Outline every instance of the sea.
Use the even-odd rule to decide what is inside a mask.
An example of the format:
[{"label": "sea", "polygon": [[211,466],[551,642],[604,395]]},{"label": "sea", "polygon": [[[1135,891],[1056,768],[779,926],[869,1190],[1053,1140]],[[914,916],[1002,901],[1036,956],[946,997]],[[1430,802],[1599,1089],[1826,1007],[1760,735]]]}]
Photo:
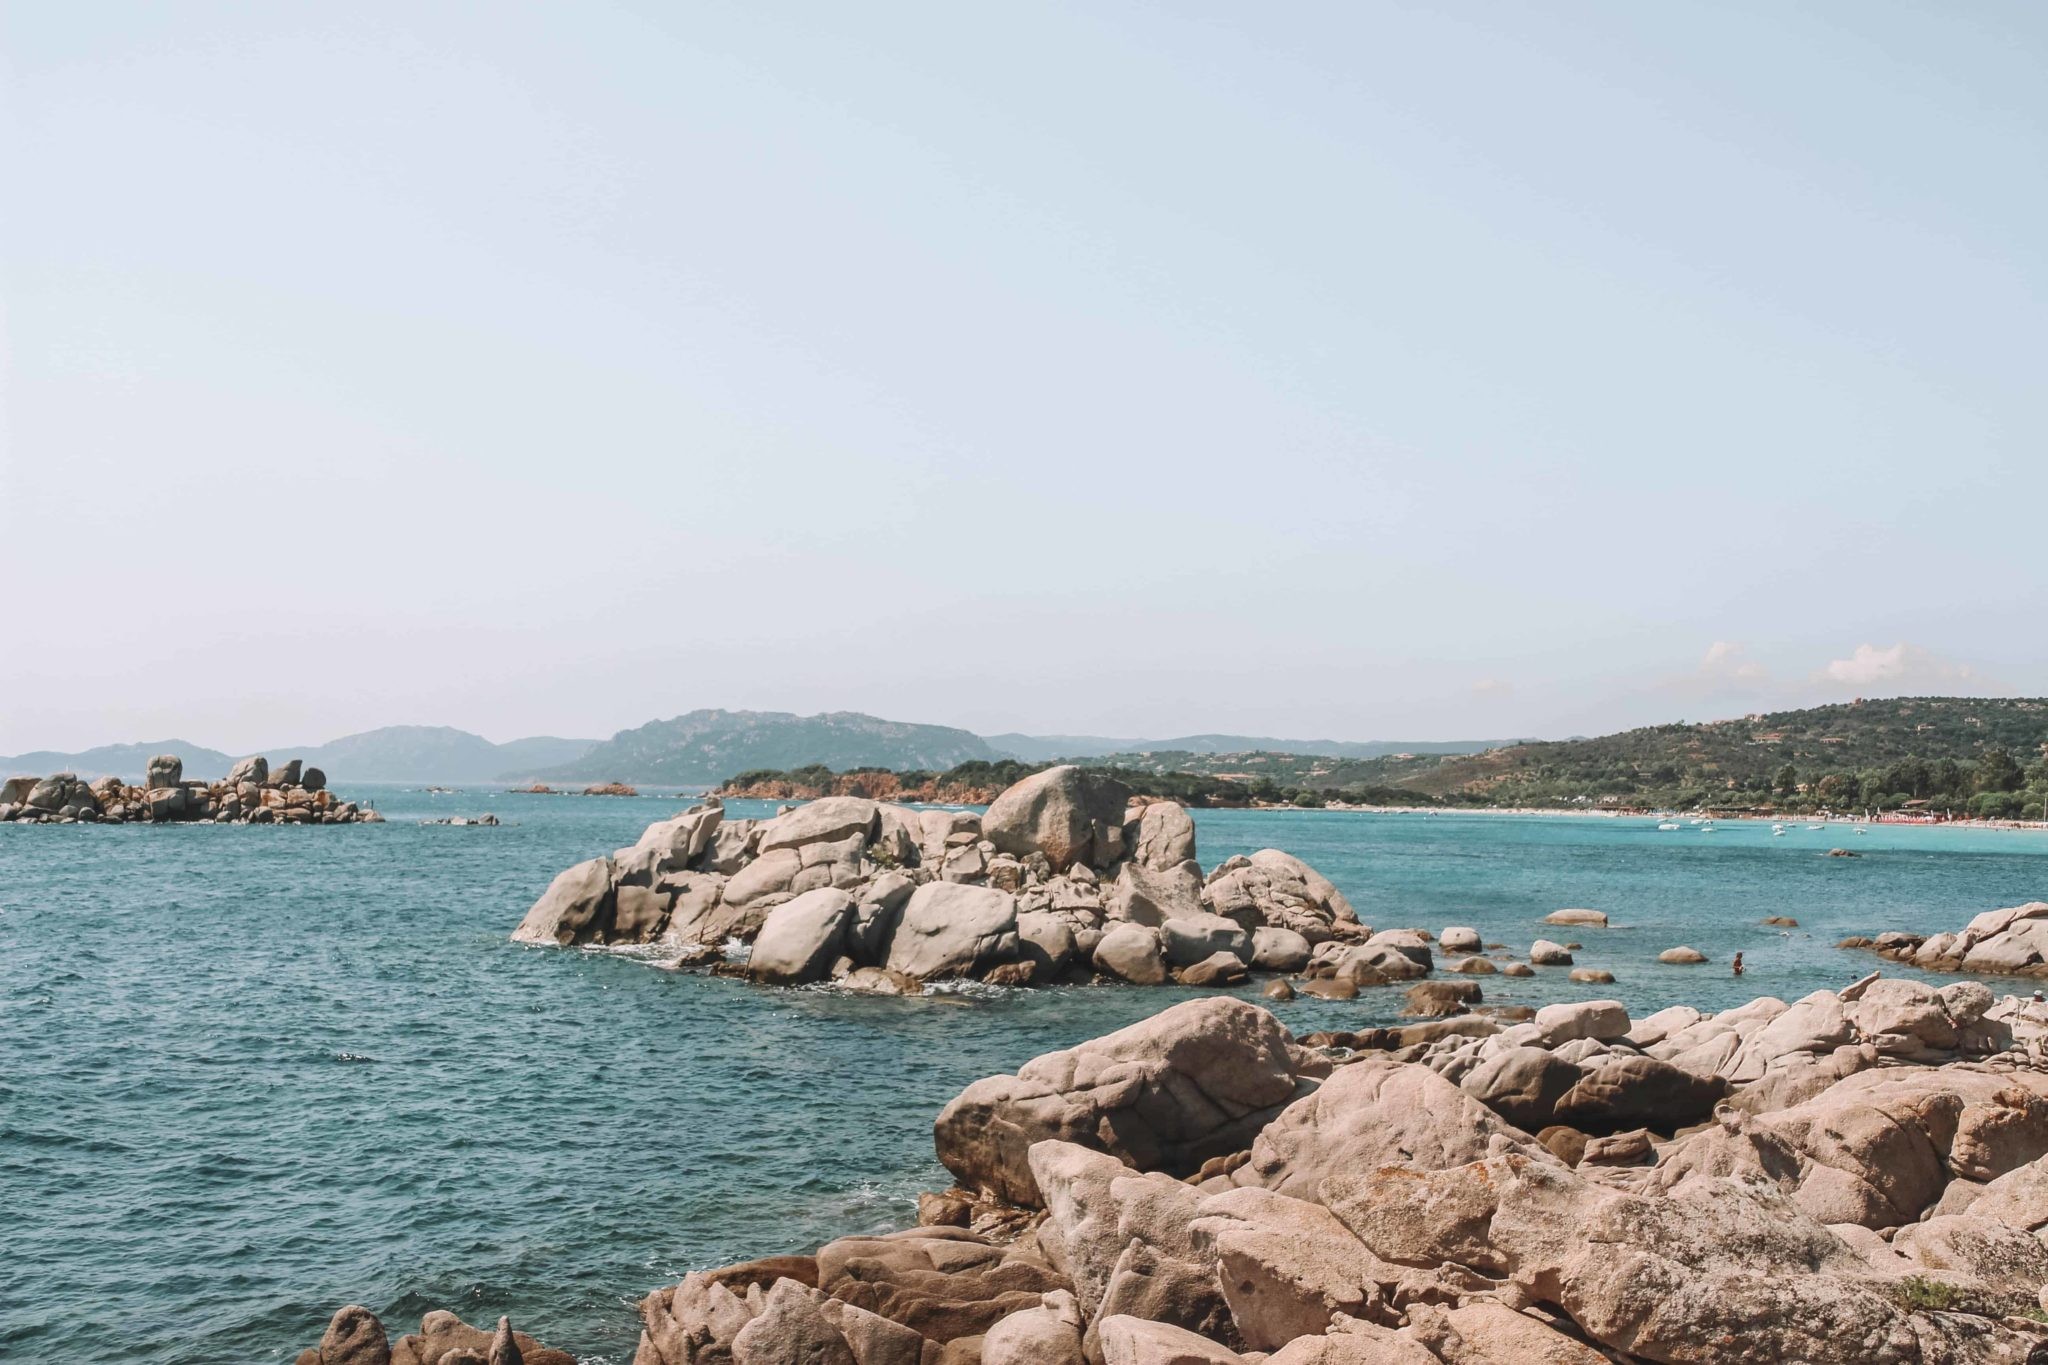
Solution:
[{"label": "sea", "polygon": [[[904,1001],[655,971],[638,953],[517,947],[507,935],[557,870],[620,846],[685,803],[676,794],[606,798],[344,786],[342,795],[376,803],[387,824],[333,827],[0,827],[0,1359],[212,1365],[293,1359],[341,1304],[368,1304],[397,1336],[435,1307],[487,1325],[499,1315],[594,1364],[625,1365],[637,1340],[636,1300],[692,1270],[909,1224],[917,1193],[950,1183],[932,1155],[931,1120],[969,1082],[1135,1021],[1190,994],[1178,988],[963,989]],[[1639,1015],[1673,1002],[1720,1009],[1766,993],[1789,999],[1893,965],[1832,945],[1847,934],[1952,928],[1985,909],[2048,897],[2048,832],[1883,826],[1658,826],[1656,819],[1293,811],[1197,811],[1202,864],[1269,846],[1294,852],[1327,874],[1374,927],[1468,925],[1523,954],[1537,936],[1579,942],[1578,963],[1612,970],[1612,986],[1575,986],[1556,968],[1529,979],[1481,978],[1489,1003],[1616,997]],[[1397,986],[1349,1002],[1293,1001],[1274,1008],[1296,1032],[1393,1023],[1402,1003]],[[1566,906],[1606,911],[1611,928],[1548,928],[1541,917]],[[1656,954],[1683,943],[1710,955],[1708,966],[1661,966]],[[491,812],[496,828],[421,823]],[[766,803],[733,802],[733,815],[773,813]]]}]

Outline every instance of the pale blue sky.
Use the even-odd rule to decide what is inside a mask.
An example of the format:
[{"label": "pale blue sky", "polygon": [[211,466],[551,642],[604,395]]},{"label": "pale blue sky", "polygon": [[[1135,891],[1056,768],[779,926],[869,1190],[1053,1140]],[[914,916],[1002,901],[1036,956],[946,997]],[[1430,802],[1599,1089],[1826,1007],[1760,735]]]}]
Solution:
[{"label": "pale blue sky", "polygon": [[0,753],[170,734],[236,748],[404,722],[594,735],[697,706],[865,710],[980,729],[1161,734],[1210,729],[1360,738],[1574,733],[1868,693],[2048,689],[2048,296],[2048,11],[2033,3],[1111,4],[16,4],[4,8],[5,445],[0,445]]}]

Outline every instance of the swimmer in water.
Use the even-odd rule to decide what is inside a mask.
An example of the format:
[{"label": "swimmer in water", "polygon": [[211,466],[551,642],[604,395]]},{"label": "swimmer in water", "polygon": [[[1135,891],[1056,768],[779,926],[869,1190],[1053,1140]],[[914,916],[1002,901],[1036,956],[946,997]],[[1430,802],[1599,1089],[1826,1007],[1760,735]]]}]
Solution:
[{"label": "swimmer in water", "polygon": [[1740,951],[1734,954],[1732,965],[1732,974],[1736,976],[1744,974],[1743,955]]}]

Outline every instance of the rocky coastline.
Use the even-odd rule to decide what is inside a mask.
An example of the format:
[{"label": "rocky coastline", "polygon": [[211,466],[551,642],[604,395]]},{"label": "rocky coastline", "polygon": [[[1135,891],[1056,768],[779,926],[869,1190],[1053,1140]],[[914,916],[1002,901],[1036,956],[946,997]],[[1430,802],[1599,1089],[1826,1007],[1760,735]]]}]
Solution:
[{"label": "rocky coastline", "polygon": [[[1361,988],[1421,980],[1443,965],[1458,975],[1529,974],[1536,966],[1573,968],[1573,943],[1534,938],[1522,962],[1504,944],[1485,944],[1470,928],[1373,930],[1332,883],[1303,861],[1275,848],[1227,859],[1205,873],[1197,859],[1195,822],[1177,802],[1136,800],[1122,783],[1067,765],[1035,773],[998,794],[983,815],[952,809],[920,809],[859,797],[825,797],[764,820],[728,820],[717,797],[649,827],[634,845],[565,869],[543,892],[511,936],[530,945],[645,946],[671,968],[701,967],[782,987],[834,981],[849,989],[914,995],[933,982],[965,979],[1012,987],[1103,980],[1143,985],[1218,986],[1270,974],[1272,994],[1352,999]],[[1576,929],[1604,927],[1598,911],[1572,910],[1551,915],[1549,923]],[[1575,969],[1579,981],[1613,980],[1607,973]]]},{"label": "rocky coastline", "polygon": [[500,1317],[493,1333],[471,1326],[451,1311],[437,1310],[424,1315],[419,1331],[391,1341],[381,1320],[363,1305],[349,1305],[335,1312],[317,1345],[296,1355],[294,1365],[577,1365],[573,1354],[546,1347],[527,1334],[513,1330],[508,1318]]},{"label": "rocky coastline", "polygon": [[264,756],[242,759],[222,782],[184,781],[180,757],[162,754],[149,760],[142,785],[130,785],[113,776],[86,782],[69,772],[42,777],[13,777],[0,784],[0,822],[55,824],[99,823],[300,824],[382,823],[383,817],[375,811],[340,799],[327,789],[325,774],[294,759],[273,770]]},{"label": "rocky coastline", "polygon": [[2048,1083],[2036,1027],[1977,982],[1937,988],[1873,975],[1845,989],[1706,1015],[1681,1005],[1635,1020],[1616,1002],[1556,1004],[1516,1023],[1474,1014],[1411,1027],[1296,1039],[1265,1009],[1231,997],[1205,997],[969,1087],[937,1116],[934,1149],[958,1185],[920,1199],[918,1226],[688,1276],[644,1299],[637,1365],[828,1361],[844,1365],[1498,1365],[1628,1362],[2027,1362],[2048,1360]]},{"label": "rocky coastline", "polygon": [[2031,902],[2023,905],[1980,913],[1960,930],[1924,936],[1894,930],[1872,937],[1853,937],[1842,941],[1838,947],[1871,950],[1880,955],[1927,971],[2048,978],[2048,902]]}]

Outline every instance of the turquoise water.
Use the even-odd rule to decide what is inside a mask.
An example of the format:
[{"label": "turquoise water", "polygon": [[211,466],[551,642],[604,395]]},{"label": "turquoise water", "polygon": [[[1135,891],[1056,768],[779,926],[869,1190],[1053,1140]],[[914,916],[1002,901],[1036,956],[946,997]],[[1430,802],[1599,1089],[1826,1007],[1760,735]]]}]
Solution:
[{"label": "turquoise water", "polygon": [[[393,822],[365,827],[0,828],[0,1357],[47,1362],[290,1360],[342,1302],[366,1302],[400,1330],[437,1305],[485,1322],[501,1313],[593,1361],[626,1362],[637,1334],[632,1300],[691,1269],[908,1222],[916,1192],[945,1182],[931,1155],[930,1120],[966,1082],[1140,1018],[1182,993],[1099,987],[908,1001],[780,991],[655,972],[623,955],[515,948],[505,935],[561,866],[628,842],[676,802],[362,790]],[[1848,932],[1951,927],[1982,909],[2048,896],[2048,834],[1901,828],[1771,834],[1765,824],[1660,834],[1651,822],[1274,812],[1198,812],[1203,863],[1271,844],[1300,854],[1328,874],[1376,926],[1467,924],[1522,951],[1539,934],[1582,941],[1581,963],[1612,968],[1616,986],[1571,987],[1556,970],[1527,981],[1484,979],[1489,999],[1506,1002],[1614,995],[1639,1011],[1680,1000],[1710,1006],[1840,984],[1878,964],[1830,945]],[[1295,1002],[1280,1011],[1296,1030],[1388,1022],[1400,998],[1390,990],[1347,1003]],[[1540,916],[1568,904],[1607,910],[1616,928],[1544,931]],[[419,827],[418,817],[490,811],[515,823],[497,828]],[[1654,954],[1684,941],[1715,957],[1710,968],[1661,968]],[[1800,918],[1788,936],[1755,923],[1774,912]],[[1751,969],[1739,983],[1721,965],[1740,947]],[[1830,845],[1855,846],[1861,859],[1825,859]]]}]

